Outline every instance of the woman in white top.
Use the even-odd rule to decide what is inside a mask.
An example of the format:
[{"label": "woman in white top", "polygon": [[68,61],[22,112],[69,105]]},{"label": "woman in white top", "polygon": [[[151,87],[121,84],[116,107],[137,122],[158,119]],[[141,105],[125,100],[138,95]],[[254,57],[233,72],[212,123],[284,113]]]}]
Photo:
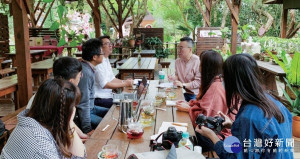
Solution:
[{"label": "woman in white top", "polygon": [[86,158],[85,148],[83,144],[75,130],[73,120],[76,110],[75,106],[80,102],[80,92],[78,88],[70,82],[60,79],[48,79],[40,86],[32,104],[31,110],[25,110],[18,115],[18,123],[8,140],[2,151],[0,158],[49,158],[53,159],[60,158]]}]

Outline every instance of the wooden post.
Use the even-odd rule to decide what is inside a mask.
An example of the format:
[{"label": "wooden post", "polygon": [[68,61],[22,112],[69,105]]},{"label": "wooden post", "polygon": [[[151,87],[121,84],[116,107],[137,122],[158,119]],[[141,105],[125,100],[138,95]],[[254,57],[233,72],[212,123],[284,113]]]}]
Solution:
[{"label": "wooden post", "polygon": [[97,12],[99,13],[94,13],[93,19],[94,21],[95,30],[95,34],[96,38],[100,37],[101,35],[100,26],[101,20],[101,16],[99,16],[99,18],[96,16],[94,15],[96,14],[100,15],[99,5],[99,1],[97,0],[93,0],[94,4],[94,7],[96,11]]},{"label": "wooden post", "polygon": [[[119,24],[118,28],[119,34],[119,38],[123,38],[122,23],[123,25],[122,13],[123,15],[122,4],[122,0],[117,0],[118,6],[118,17],[117,15],[118,19],[118,24]],[[125,19],[124,20],[125,22]]]},{"label": "wooden post", "polygon": [[[239,4],[234,3],[233,6],[233,8],[231,10],[231,18],[232,28],[232,32],[231,36],[232,34],[231,45],[231,50],[232,54],[236,54],[237,44],[237,34],[239,19],[238,21],[239,10],[241,2],[241,0],[240,0]],[[227,3],[229,8],[231,8],[231,6],[229,5],[233,5],[228,3]]]},{"label": "wooden post", "polygon": [[286,38],[287,28],[287,23],[288,13],[288,9],[283,9],[281,21],[281,38]]},{"label": "wooden post", "polygon": [[175,61],[177,58],[177,41],[175,41]]},{"label": "wooden post", "polygon": [[[210,21],[211,14],[211,10],[212,0],[208,0],[204,0],[204,3],[206,1],[206,3],[203,4],[205,4],[206,8],[206,13],[205,13],[208,20]],[[211,26],[207,23],[205,23],[205,27],[209,27]]]},{"label": "wooden post", "polygon": [[166,44],[166,47],[168,50],[169,46],[168,41]]},{"label": "wooden post", "polygon": [[26,11],[23,0],[13,0],[12,3],[13,16],[14,26],[14,32],[15,40],[16,54],[17,68],[18,84],[19,106],[20,107],[26,106],[28,102],[28,101],[32,95],[32,83],[31,62],[30,58],[29,37],[28,20]]}]

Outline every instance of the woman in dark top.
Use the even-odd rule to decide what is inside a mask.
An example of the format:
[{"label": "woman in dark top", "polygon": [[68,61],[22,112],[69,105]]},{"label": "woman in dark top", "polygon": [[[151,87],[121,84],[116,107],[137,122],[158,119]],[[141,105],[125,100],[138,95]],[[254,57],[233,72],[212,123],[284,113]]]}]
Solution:
[{"label": "woman in dark top", "polygon": [[[229,153],[227,141],[220,141],[220,140],[213,131],[205,127],[198,128],[197,126],[196,131],[205,136],[211,139],[214,144],[214,149],[220,158],[273,158],[283,158],[288,159],[293,157],[291,142],[292,138],[291,114],[286,107],[269,95],[264,89],[261,82],[261,74],[257,64],[253,57],[247,54],[236,54],[227,59],[224,64],[224,79],[227,105],[230,111],[233,108],[238,110],[235,121],[233,122],[225,115],[222,113],[218,113],[225,118],[224,126],[231,129],[232,135],[239,139],[240,143],[240,150],[233,153]],[[235,148],[228,146],[231,150]],[[239,110],[238,107],[241,102]],[[224,145],[225,142],[226,148]]]}]

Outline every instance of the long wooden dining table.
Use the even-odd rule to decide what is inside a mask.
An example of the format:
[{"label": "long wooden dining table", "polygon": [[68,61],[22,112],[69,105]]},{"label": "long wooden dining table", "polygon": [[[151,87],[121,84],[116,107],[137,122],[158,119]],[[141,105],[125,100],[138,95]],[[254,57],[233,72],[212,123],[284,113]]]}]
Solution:
[{"label": "long wooden dining table", "polygon": [[[88,158],[93,159],[97,158],[97,154],[101,151],[103,146],[107,144],[113,144],[118,145],[118,148],[122,155],[120,158],[129,158],[127,157],[134,153],[149,152],[150,150],[150,136],[158,133],[159,129],[164,121],[167,122],[173,122],[188,123],[187,131],[189,132],[190,136],[196,136],[188,113],[186,112],[177,111],[177,108],[173,106],[167,106],[163,104],[159,107],[167,110],[165,111],[158,109],[155,110],[156,114],[154,120],[153,126],[148,127],[144,128],[144,133],[142,137],[138,139],[128,139],[126,134],[118,130],[118,121],[114,119],[119,117],[119,106],[113,105],[109,111],[95,130],[91,137],[85,142],[86,149]],[[147,91],[141,96],[140,101],[148,100],[155,101],[155,97],[158,92],[164,92],[164,89],[158,88],[159,82],[158,80],[151,80],[148,87]],[[185,100],[182,92],[182,88],[178,88],[173,90],[176,94],[176,100]],[[124,91],[129,93],[133,92],[132,88],[125,87]],[[104,131],[101,130],[107,126],[108,125],[110,126]],[[140,114],[137,116],[140,117]]]}]

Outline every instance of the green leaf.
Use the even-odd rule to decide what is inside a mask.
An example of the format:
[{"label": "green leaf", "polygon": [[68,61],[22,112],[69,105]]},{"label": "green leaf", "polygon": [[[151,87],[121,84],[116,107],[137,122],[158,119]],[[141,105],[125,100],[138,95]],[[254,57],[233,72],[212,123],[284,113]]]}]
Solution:
[{"label": "green leaf", "polygon": [[71,47],[76,47],[77,45],[77,44],[76,40],[72,40],[70,44]]},{"label": "green leaf", "polygon": [[284,82],[285,80],[286,84],[292,92],[292,93],[296,95],[296,94],[289,81],[284,77]]},{"label": "green leaf", "polygon": [[43,0],[43,2],[50,3],[54,0]]},{"label": "green leaf", "polygon": [[58,29],[59,29],[59,24],[56,20],[51,26],[49,30],[53,30],[54,31]]},{"label": "green leaf", "polygon": [[61,5],[59,5],[57,9],[58,14],[60,19],[62,19],[64,13],[65,7]]},{"label": "green leaf", "polygon": [[64,38],[64,37],[60,39],[58,45],[57,44],[58,47],[62,46],[66,44],[66,42]]},{"label": "green leaf", "polygon": [[268,50],[265,51],[279,64],[286,74],[288,74],[289,71],[288,70],[283,62],[279,61],[278,57],[274,55]]},{"label": "green leaf", "polygon": [[293,59],[291,63],[291,67],[289,75],[290,78],[287,79],[291,80],[290,83],[295,85],[300,86],[300,53],[295,53]]}]

